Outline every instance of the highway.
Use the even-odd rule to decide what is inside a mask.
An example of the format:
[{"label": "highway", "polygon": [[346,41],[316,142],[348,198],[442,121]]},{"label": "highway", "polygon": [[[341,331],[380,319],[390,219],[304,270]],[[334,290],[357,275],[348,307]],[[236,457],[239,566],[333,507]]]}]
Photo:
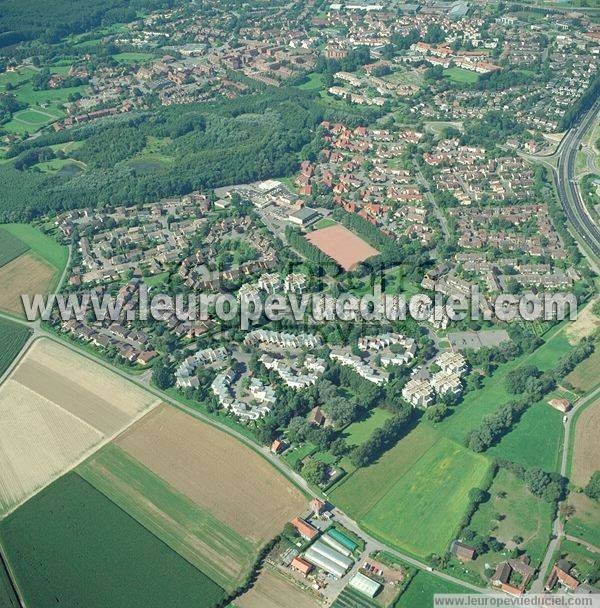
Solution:
[{"label": "highway", "polygon": [[575,180],[575,162],[580,143],[588,130],[592,125],[600,110],[600,103],[598,100],[594,105],[563,138],[555,155],[557,159],[557,168],[553,169],[560,201],[569,221],[578,235],[596,258],[600,259],[600,230],[590,215],[583,200],[578,186]]}]

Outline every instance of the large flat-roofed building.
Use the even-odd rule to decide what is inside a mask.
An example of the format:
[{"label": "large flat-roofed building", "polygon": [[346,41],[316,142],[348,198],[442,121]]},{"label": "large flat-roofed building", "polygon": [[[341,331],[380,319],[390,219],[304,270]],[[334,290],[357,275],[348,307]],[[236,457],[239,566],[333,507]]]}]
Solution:
[{"label": "large flat-roofed building", "polygon": [[321,217],[318,211],[307,207],[304,207],[294,213],[289,214],[288,221],[293,224],[304,227],[309,225],[317,221]]}]

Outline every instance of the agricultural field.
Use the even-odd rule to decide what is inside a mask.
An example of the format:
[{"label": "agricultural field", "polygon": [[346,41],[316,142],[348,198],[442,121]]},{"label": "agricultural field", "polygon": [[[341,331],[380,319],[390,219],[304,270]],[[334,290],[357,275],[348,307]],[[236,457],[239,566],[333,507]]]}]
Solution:
[{"label": "agricultural field", "polygon": [[583,310],[579,311],[577,319],[569,325],[566,331],[567,338],[571,344],[575,344],[583,338],[592,334],[600,325],[600,318],[592,312],[593,306],[598,302],[598,298],[594,298]]},{"label": "agricultural field", "polygon": [[565,528],[566,533],[588,542],[600,548],[600,507],[599,503],[591,499],[582,493],[571,493],[567,502],[575,509],[574,515],[569,518],[566,523]]},{"label": "agricultural field", "polygon": [[598,375],[598,371],[600,368],[600,345],[597,344],[594,352],[586,359],[578,365],[570,374],[566,376],[566,380],[576,389],[583,392],[588,392],[595,388],[600,382]]},{"label": "agricultural field", "polygon": [[394,606],[394,608],[411,608],[432,606],[435,594],[443,593],[458,594],[465,593],[466,589],[462,587],[423,571],[419,571],[413,578]]},{"label": "agricultural field", "polygon": [[37,495],[0,523],[0,535],[9,564],[16,575],[16,581],[27,605],[34,606],[60,605],[69,608],[84,606],[88,608],[130,608],[134,606],[184,608],[195,605],[210,608],[222,600],[224,592],[218,585],[171,549],[79,476],[70,472]]},{"label": "agricultural field", "polygon": [[[511,546],[513,537],[520,536],[523,540],[519,547],[527,552],[535,566],[541,563],[552,531],[552,506],[547,502],[535,496],[526,488],[525,484],[510,471],[500,468],[489,491],[490,499],[480,505],[471,520],[470,528],[485,537],[491,535],[503,543]],[[483,574],[486,562],[494,564],[506,558],[506,555],[487,553],[478,557],[473,566]],[[499,513],[505,517],[500,522],[495,518]]]},{"label": "agricultural field", "polygon": [[339,504],[354,520],[361,520],[385,495],[392,487],[396,480],[408,472],[418,459],[422,455],[439,440],[439,435],[431,428],[421,424],[380,457],[377,462],[367,467],[361,468],[345,478],[331,493],[331,498],[334,504]]},{"label": "agricultural field", "polygon": [[58,242],[50,236],[43,233],[34,226],[27,224],[14,224],[1,224],[0,228],[8,232],[25,244],[35,253],[41,257],[58,271],[63,271],[68,259],[68,248]]},{"label": "agricultural field", "polygon": [[0,268],[26,252],[29,248],[27,245],[4,229],[0,227]]},{"label": "agricultural field", "polygon": [[[401,477],[394,477],[395,483],[380,501],[367,514],[361,522],[364,527],[385,542],[403,549],[424,559],[431,553],[443,554],[456,534],[458,525],[469,503],[468,492],[482,482],[488,471],[489,463],[486,459],[447,439],[442,438],[415,462],[411,469]],[[440,505],[444,505],[444,517],[440,517]]]},{"label": "agricultural field", "polygon": [[347,585],[338,596],[332,606],[332,608],[378,608],[379,606],[376,600],[367,597],[358,591]]},{"label": "agricultural field", "polygon": [[256,582],[251,589],[235,601],[236,608],[318,608],[322,605],[318,600],[312,597],[310,590],[303,590],[296,584],[286,579],[280,574],[269,568],[263,568]]},{"label": "agricultural field", "polygon": [[21,608],[21,605],[17,596],[17,594],[14,588],[9,574],[3,561],[0,561],[0,605],[4,608]]},{"label": "agricultural field", "polygon": [[199,507],[186,497],[169,486],[165,482],[113,444],[109,444],[77,469],[77,473],[172,549],[208,576],[220,586],[230,592],[240,585],[252,567],[255,557],[255,551],[251,544],[210,514]]},{"label": "agricultural field", "polygon": [[600,469],[600,451],[598,447],[598,439],[600,435],[600,398],[585,407],[585,408],[577,417],[573,440],[570,477],[571,481],[577,486],[584,487],[589,481],[593,473]]},{"label": "agricultural field", "polygon": [[21,298],[21,294],[29,294],[30,302],[35,294],[48,294],[56,276],[56,270],[36,254],[28,252],[13,260],[0,268],[0,309],[19,316],[25,315]]},{"label": "agricultural field", "polygon": [[[559,471],[564,433],[561,413],[548,405],[546,398],[540,402],[534,404],[526,410],[513,430],[504,436],[498,444],[489,449],[486,453],[494,457],[509,459],[528,468],[535,467],[540,467],[547,471]],[[536,437],[540,440],[531,440]]]},{"label": "agricultural field", "polygon": [[25,326],[0,318],[0,344],[2,344],[2,348],[0,351],[0,376],[5,372],[26,343],[30,335],[30,330]]},{"label": "agricultural field", "polygon": [[348,445],[356,446],[365,442],[372,434],[374,430],[382,426],[384,422],[393,415],[386,410],[379,408],[373,408],[365,419],[353,423],[346,428],[343,435]]},{"label": "agricultural field", "polygon": [[36,341],[0,388],[0,515],[5,515],[46,485],[88,456],[94,448],[121,430],[145,411],[159,402],[154,396],[134,386],[101,366],[82,357],[46,338]]},{"label": "agricultural field", "polygon": [[[306,508],[306,497],[281,475],[263,458],[232,437],[174,408],[163,406],[154,410],[117,439],[116,444],[176,490],[194,502],[197,506],[211,514],[258,548],[279,533],[286,522]],[[207,466],[207,463],[219,463],[218,466]]]}]

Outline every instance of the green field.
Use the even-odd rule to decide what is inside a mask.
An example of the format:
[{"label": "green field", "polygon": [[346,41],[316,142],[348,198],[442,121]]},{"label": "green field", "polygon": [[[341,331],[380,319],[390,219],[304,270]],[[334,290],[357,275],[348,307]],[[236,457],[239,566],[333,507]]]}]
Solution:
[{"label": "green field", "polygon": [[382,426],[385,421],[393,416],[386,410],[379,408],[373,408],[364,420],[358,421],[353,423],[346,428],[343,435],[348,445],[358,445],[364,443],[372,434],[374,430]]},{"label": "green field", "polygon": [[4,563],[0,561],[0,606],[3,608],[22,608],[12,584],[9,574]]},{"label": "green field", "polygon": [[595,569],[595,563],[599,558],[598,554],[588,550],[584,547],[577,543],[567,539],[563,539],[560,546],[560,556],[573,564],[573,574],[581,581],[587,580],[590,575],[594,573]]},{"label": "green field", "polygon": [[547,404],[547,399],[533,405],[526,410],[513,430],[503,437],[499,443],[487,451],[491,456],[508,459],[518,463],[528,468],[535,467],[540,467],[547,471],[559,471],[563,439],[563,431],[562,414]]},{"label": "green field", "polygon": [[[508,470],[500,468],[489,491],[490,500],[481,504],[471,519],[470,528],[483,536],[492,535],[505,544],[510,542],[514,536],[520,536],[524,539],[520,546],[531,558],[533,565],[540,565],[550,538],[552,526],[552,506],[547,502],[533,495],[526,487],[524,483]],[[504,559],[505,555],[489,553],[478,557],[475,564],[483,574],[486,562],[495,563]],[[500,522],[494,518],[497,514],[505,516]]]},{"label": "green field", "polygon": [[[467,393],[463,401],[450,416],[440,423],[436,424],[436,428],[444,435],[462,444],[469,431],[477,427],[485,416],[496,411],[499,407],[515,397],[506,391],[505,384],[505,376],[512,370],[525,364],[531,364],[537,366],[540,370],[545,371],[554,367],[562,355],[566,354],[572,348],[565,336],[565,329],[567,325],[563,323],[558,327],[550,331],[544,344],[531,354],[521,356],[499,366],[492,376],[486,378],[482,389]],[[541,436],[537,441],[545,441],[545,437]]]},{"label": "green field", "polygon": [[335,221],[327,218],[324,218],[315,223],[313,227],[315,230],[329,227],[338,224]]},{"label": "green field", "polygon": [[419,571],[410,582],[408,586],[394,605],[394,608],[430,608],[433,604],[434,595],[437,593],[450,593],[454,594],[471,592],[465,588],[442,579],[424,571]]},{"label": "green field", "polygon": [[4,373],[21,350],[27,341],[31,333],[28,328],[15,322],[0,318],[0,344],[2,344],[0,351],[0,376]]},{"label": "green field", "polygon": [[385,542],[423,558],[432,553],[443,554],[451,541],[457,534],[459,522],[465,513],[469,501],[468,494],[471,489],[479,486],[488,471],[489,463],[486,459],[449,440],[443,438],[423,454],[409,471],[399,478],[390,490],[360,522],[364,527]]},{"label": "green field", "polygon": [[439,439],[439,434],[432,429],[421,424],[400,441],[396,445],[381,456],[377,462],[368,467],[357,469],[353,474],[346,477],[331,493],[331,498],[334,504],[339,504],[354,520],[360,520],[382,499],[400,477],[409,471],[421,455],[434,445]]},{"label": "green field", "polygon": [[325,85],[324,77],[322,74],[313,72],[313,73],[308,74],[308,80],[299,86],[298,88],[304,90],[317,90],[323,88]]},{"label": "green field", "polygon": [[43,607],[130,608],[137,606],[148,608],[188,608],[192,606],[214,606],[223,599],[224,592],[218,585],[172,550],[75,473],[68,473],[31,499],[0,523],[0,532],[8,561],[27,605]]},{"label": "green field", "polygon": [[64,269],[68,260],[68,248],[60,244],[50,236],[44,234],[34,227],[27,224],[2,224],[0,228],[7,231],[26,245],[35,253],[41,257],[60,272]]},{"label": "green field", "polygon": [[0,268],[26,252],[29,248],[29,246],[9,232],[0,227]]},{"label": "green field", "polygon": [[284,455],[284,458],[292,468],[300,461],[301,461],[308,456],[314,453],[317,449],[315,445],[309,442],[307,442],[301,446],[287,450]]},{"label": "green field", "polygon": [[171,548],[225,589],[232,592],[250,571],[255,558],[255,552],[252,545],[183,495],[172,488],[146,468],[115,445],[110,444],[78,468],[77,472],[98,490]]},{"label": "green field", "polygon": [[458,83],[465,84],[473,84],[479,80],[479,75],[475,72],[461,68],[457,67],[453,67],[444,70],[443,73],[451,80]]},{"label": "green field", "polygon": [[331,606],[331,608],[378,608],[379,604],[374,600],[367,597],[363,594],[349,586],[346,586]]},{"label": "green field", "polygon": [[151,53],[135,52],[125,52],[112,55],[112,58],[119,63],[128,64],[140,64],[148,62],[152,60],[155,56]]}]

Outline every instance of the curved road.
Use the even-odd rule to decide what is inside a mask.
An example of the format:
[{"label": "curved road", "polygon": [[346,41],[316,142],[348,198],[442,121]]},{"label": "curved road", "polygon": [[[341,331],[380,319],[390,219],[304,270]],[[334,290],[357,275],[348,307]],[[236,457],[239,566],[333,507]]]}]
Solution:
[{"label": "curved road", "polygon": [[569,130],[561,142],[554,156],[558,159],[557,167],[553,168],[557,189],[563,209],[578,235],[597,259],[600,259],[600,230],[592,218],[584,202],[575,179],[575,163],[580,144],[587,131],[593,124],[600,110],[600,101],[597,101],[592,108],[580,118],[573,128]]}]

